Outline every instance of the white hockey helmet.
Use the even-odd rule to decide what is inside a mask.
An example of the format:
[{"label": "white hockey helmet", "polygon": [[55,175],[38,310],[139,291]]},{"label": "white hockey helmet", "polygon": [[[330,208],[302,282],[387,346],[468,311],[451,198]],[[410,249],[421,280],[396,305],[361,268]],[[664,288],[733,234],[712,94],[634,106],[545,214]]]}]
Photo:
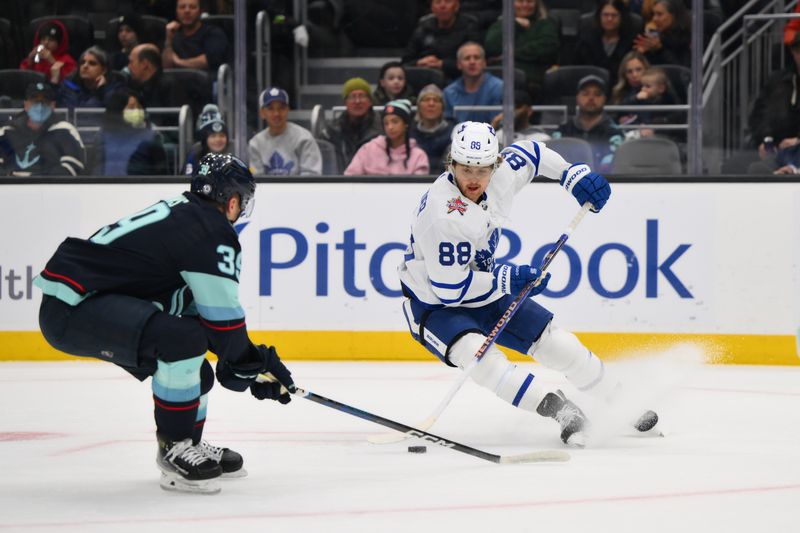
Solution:
[{"label": "white hockey helmet", "polygon": [[450,157],[450,161],[469,166],[492,166],[497,164],[499,149],[496,133],[493,127],[487,123],[467,121],[459,124],[453,129]]}]

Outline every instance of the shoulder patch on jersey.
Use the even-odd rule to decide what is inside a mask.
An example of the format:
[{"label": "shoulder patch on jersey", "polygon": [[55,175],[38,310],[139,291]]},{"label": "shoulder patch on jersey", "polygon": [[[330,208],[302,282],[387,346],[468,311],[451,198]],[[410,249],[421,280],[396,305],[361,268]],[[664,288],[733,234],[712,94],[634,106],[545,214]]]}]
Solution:
[{"label": "shoulder patch on jersey", "polygon": [[459,196],[449,200],[447,203],[447,214],[454,212],[458,212],[462,217],[467,210],[468,204]]}]

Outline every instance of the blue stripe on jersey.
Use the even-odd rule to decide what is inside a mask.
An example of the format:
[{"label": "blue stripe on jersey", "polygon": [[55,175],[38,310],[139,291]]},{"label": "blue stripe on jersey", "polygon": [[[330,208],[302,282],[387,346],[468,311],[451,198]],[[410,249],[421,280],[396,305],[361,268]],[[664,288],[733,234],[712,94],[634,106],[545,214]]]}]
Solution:
[{"label": "blue stripe on jersey", "polygon": [[225,307],[221,307],[205,306],[197,302],[196,306],[200,316],[210,322],[222,322],[242,320],[245,315],[242,307],[231,308]]},{"label": "blue stripe on jersey", "polygon": [[492,287],[487,292],[472,299],[461,303],[466,304],[476,303],[487,300],[490,296],[496,292],[497,288],[497,278],[495,277],[492,283]]},{"label": "blue stripe on jersey", "polygon": [[509,148],[513,148],[521,152],[535,165],[538,173],[538,169],[540,160],[540,152],[537,144],[533,143],[535,154],[535,156],[518,144],[515,143],[509,146]]},{"label": "blue stripe on jersey", "polygon": [[410,239],[410,243],[408,248],[411,252],[404,254],[404,262],[412,261],[415,257],[414,249],[413,246],[415,242],[413,234],[411,234]]},{"label": "blue stripe on jersey", "polygon": [[180,291],[178,295],[178,306],[177,313],[179,314],[183,314],[183,310],[185,305],[185,293],[188,289],[188,286],[184,286]]},{"label": "blue stripe on jersey", "polygon": [[177,301],[177,296],[180,290],[181,289],[177,289],[175,292],[174,290],[170,299],[170,310],[169,308],[168,314],[172,315],[176,315]]},{"label": "blue stripe on jersey", "polygon": [[33,281],[33,284],[41,289],[44,294],[55,297],[71,306],[76,306],[94,293],[81,294],[71,288],[64,283],[51,281],[46,279],[41,276],[37,276]]},{"label": "blue stripe on jersey", "polygon": [[431,284],[435,287],[451,290],[457,289],[463,285],[463,288],[457,298],[453,299],[445,299],[439,296],[440,301],[447,304],[460,302],[466,294],[470,286],[473,279],[473,271],[470,269],[468,276],[460,284],[442,284],[430,280]]},{"label": "blue stripe on jersey", "polygon": [[423,301],[406,285],[401,282],[401,287],[404,294],[409,295],[411,299],[415,300],[420,306],[427,310],[440,309],[445,306],[438,304],[429,304]]},{"label": "blue stripe on jersey", "polygon": [[528,374],[528,375],[520,387],[517,393],[512,402],[513,406],[517,407],[521,401],[524,395],[527,391],[534,378],[533,374]]},{"label": "blue stripe on jersey", "polygon": [[466,284],[470,284],[473,276],[473,271],[470,270],[467,276],[460,282],[456,284],[450,284],[437,282],[432,279],[430,280],[431,284],[435,287],[446,289],[458,289]]},{"label": "blue stripe on jersey", "polygon": [[238,282],[229,278],[203,273],[182,271],[181,275],[191,289],[199,312],[202,317],[210,321],[238,320],[244,318],[244,312],[239,302],[238,295]]}]

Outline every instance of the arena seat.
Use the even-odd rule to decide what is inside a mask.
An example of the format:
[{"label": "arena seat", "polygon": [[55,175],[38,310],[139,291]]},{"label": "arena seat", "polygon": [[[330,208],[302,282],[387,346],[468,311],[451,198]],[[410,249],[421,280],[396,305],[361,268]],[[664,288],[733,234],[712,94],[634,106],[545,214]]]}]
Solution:
[{"label": "arena seat", "polygon": [[546,146],[561,155],[565,160],[575,163],[580,162],[588,164],[591,168],[595,166],[593,150],[590,143],[584,139],[571,137],[563,137],[558,139],[552,139],[545,142]]},{"label": "arena seat", "polygon": [[649,138],[631,139],[624,142],[618,147],[614,157],[611,174],[635,174],[639,175],[654,174],[674,175],[682,173],[680,151],[678,145],[670,139],[659,137],[647,137]]}]

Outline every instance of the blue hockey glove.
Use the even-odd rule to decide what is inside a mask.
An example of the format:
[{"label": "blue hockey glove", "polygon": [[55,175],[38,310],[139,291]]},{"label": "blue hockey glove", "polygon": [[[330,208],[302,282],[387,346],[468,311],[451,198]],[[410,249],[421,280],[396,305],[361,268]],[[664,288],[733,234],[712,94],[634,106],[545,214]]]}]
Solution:
[{"label": "blue hockey glove", "polygon": [[[498,282],[502,292],[506,294],[516,295],[520,293],[527,284],[540,277],[541,274],[539,269],[526,265],[521,265],[517,266],[511,265],[502,265],[497,272]],[[541,282],[530,291],[529,296],[534,296],[539,294],[545,289],[550,278],[550,273],[546,273]]]},{"label": "blue hockey glove", "polygon": [[[278,382],[256,382],[250,385],[251,394],[255,397],[260,400],[268,399],[275,400],[282,404],[288,404],[291,400],[291,395],[286,390],[292,390],[296,387],[291,377],[291,373],[285,366],[280,359],[274,347],[268,347],[264,345],[259,345],[258,350],[261,355],[263,363],[263,372],[271,374]],[[281,389],[282,385],[284,389],[282,393]]]},{"label": "blue hockey glove", "polygon": [[572,193],[581,206],[588,201],[593,205],[592,212],[599,212],[603,207],[609,198],[611,193],[610,185],[604,176],[591,171],[590,166],[583,164],[576,164],[567,169],[563,174],[560,182],[568,191]]}]

